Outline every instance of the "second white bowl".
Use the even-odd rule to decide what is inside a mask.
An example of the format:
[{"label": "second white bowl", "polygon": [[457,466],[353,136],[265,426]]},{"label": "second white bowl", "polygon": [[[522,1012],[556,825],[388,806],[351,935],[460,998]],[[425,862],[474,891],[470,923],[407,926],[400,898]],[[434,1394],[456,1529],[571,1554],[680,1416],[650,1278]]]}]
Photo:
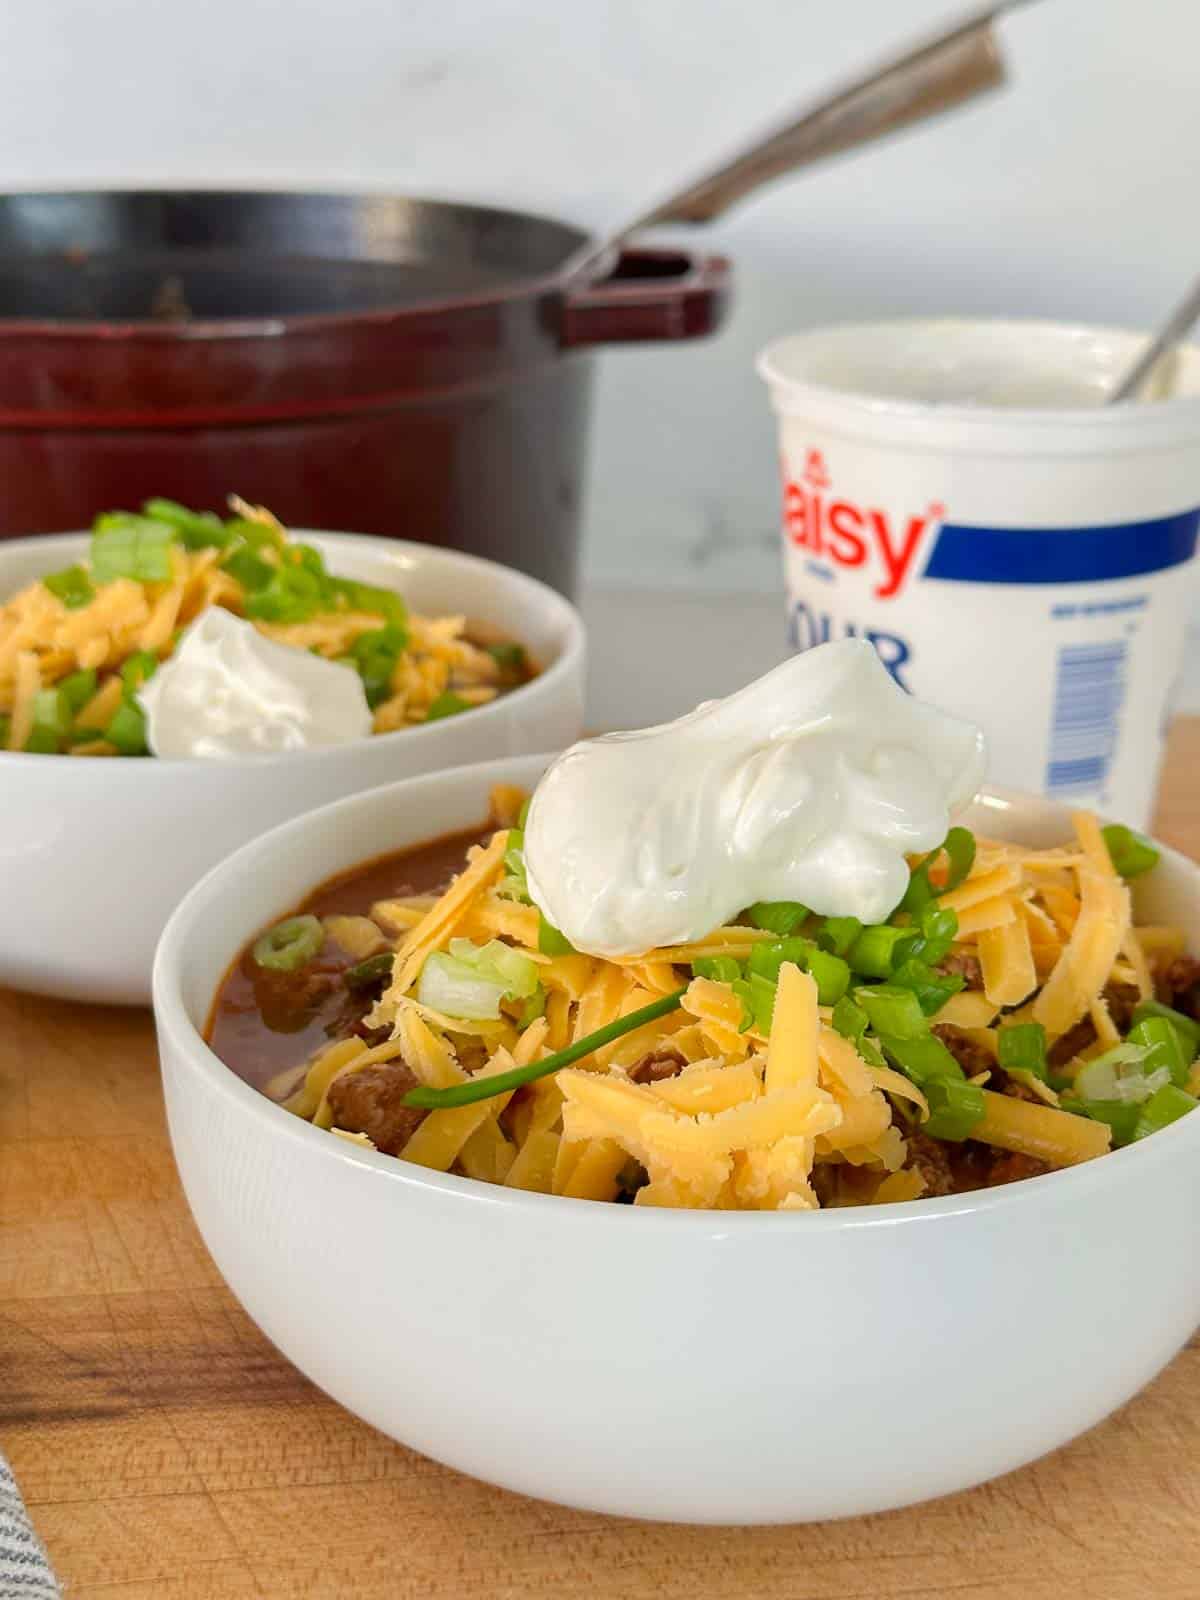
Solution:
[{"label": "second white bowl", "polygon": [[[148,1003],[154,949],[165,922],[183,895],[210,867],[265,830],[316,806],[383,783],[502,755],[516,755],[571,742],[582,730],[585,636],[579,615],[564,598],[534,579],[486,560],[426,545],[355,535],[297,532],[323,551],[333,573],[397,590],[418,614],[459,614],[494,624],[525,645],[542,670],[534,681],[470,713],[356,743],[304,752],[214,761],[91,759],[0,752],[0,876],[5,911],[0,921],[0,984],[74,1000],[129,1004]],[[0,543],[0,600],[43,575],[86,557],[88,535],[50,535]]]}]

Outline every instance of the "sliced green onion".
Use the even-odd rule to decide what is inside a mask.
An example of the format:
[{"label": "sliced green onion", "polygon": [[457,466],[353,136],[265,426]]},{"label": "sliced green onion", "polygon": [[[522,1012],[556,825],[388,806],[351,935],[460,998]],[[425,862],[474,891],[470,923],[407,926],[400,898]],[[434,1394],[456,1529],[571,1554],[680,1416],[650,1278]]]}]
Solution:
[{"label": "sliced green onion", "polygon": [[258,938],[252,948],[252,958],[258,966],[271,971],[293,972],[305,965],[319,953],[325,941],[325,930],[319,918],[309,913],[285,919]]},{"label": "sliced green onion", "polygon": [[1045,1028],[1040,1023],[1032,1022],[1001,1027],[997,1037],[998,1065],[1006,1071],[1028,1071],[1045,1081],[1047,1069],[1047,1042]]},{"label": "sliced green onion", "polygon": [[[72,713],[78,712],[95,694],[97,686],[97,674],[95,669],[86,669],[70,674],[61,681],[58,687]],[[89,729],[89,736],[94,737],[94,731]]]},{"label": "sliced green onion", "polygon": [[918,959],[928,967],[934,968],[950,953],[957,935],[958,921],[955,911],[940,909],[932,899],[922,912],[917,923],[901,930],[906,936],[896,942],[893,952],[893,962],[896,969],[911,959]]},{"label": "sliced green onion", "polygon": [[981,1087],[963,1080],[941,1077],[928,1082],[924,1090],[930,1109],[930,1115],[921,1125],[921,1131],[928,1136],[944,1140],[959,1141],[966,1139],[984,1118],[986,1105]]},{"label": "sliced green onion", "polygon": [[347,969],[344,975],[344,981],[347,986],[356,990],[369,988],[381,981],[389,980],[393,971],[394,955],[392,951],[383,951],[366,959]]},{"label": "sliced green onion", "polygon": [[136,693],[155,673],[159,664],[157,656],[150,651],[137,651],[129,656],[120,668],[120,675],[127,695]]},{"label": "sliced green onion", "polygon": [[521,827],[509,829],[507,844],[503,860],[507,875],[498,886],[498,891],[503,897],[529,904],[529,895],[524,853],[524,833]]},{"label": "sliced green onion", "polygon": [[777,991],[777,984],[757,974],[747,978],[734,980],[730,986],[743,1003],[743,1018],[739,1026],[739,1032],[745,1032],[752,1027],[765,1037],[769,1036],[773,1020],[773,1012]]},{"label": "sliced green onion", "polygon": [[826,917],[822,922],[816,933],[816,938],[820,947],[838,956],[844,957],[862,930],[862,923],[855,917]]},{"label": "sliced green onion", "polygon": [[929,1024],[917,997],[911,989],[888,985],[856,988],[853,996],[855,1003],[867,1013],[872,1030],[881,1036],[886,1035],[896,1038],[910,1039],[929,1034]]},{"label": "sliced green onion", "polygon": [[261,591],[269,584],[277,569],[263,560],[249,548],[239,544],[222,560],[221,565],[242,587],[249,595]]},{"label": "sliced green onion", "polygon": [[1120,824],[1109,824],[1101,830],[1113,866],[1123,878],[1129,879],[1142,875],[1155,867],[1160,859],[1160,852],[1150,840],[1140,833]]},{"label": "sliced green onion", "polygon": [[858,1041],[867,1030],[870,1020],[866,1012],[847,996],[837,1001],[832,1010],[831,1024],[835,1031],[854,1042]]},{"label": "sliced green onion", "polygon": [[452,958],[472,968],[483,978],[500,982],[505,985],[504,996],[510,999],[528,999],[538,988],[538,965],[528,956],[511,946],[494,939],[481,946],[462,938],[452,938],[449,943],[449,953]]},{"label": "sliced green onion", "polygon": [[443,952],[434,952],[428,956],[422,968],[417,989],[417,999],[423,1005],[451,1017],[467,1020],[497,1020],[500,1016],[500,1001],[506,997],[506,985],[503,980],[486,977],[475,968]]},{"label": "sliced green onion", "polygon": [[171,575],[171,547],[178,542],[176,530],[168,524],[128,513],[118,512],[99,515],[93,526],[90,555],[92,577],[96,583],[104,583],[124,577],[146,582],[167,581]]},{"label": "sliced green onion", "polygon": [[527,825],[529,813],[532,802],[532,795],[526,797],[519,810],[517,821],[517,827],[522,833],[522,845],[524,831]]},{"label": "sliced green onion", "polygon": [[928,864],[939,854],[936,850],[911,869],[909,882],[896,910],[918,916],[927,905],[933,902],[934,892],[929,879]]},{"label": "sliced green onion", "polygon": [[440,1090],[420,1085],[405,1094],[402,1104],[419,1109],[442,1109],[470,1104],[505,1093],[559,1071],[630,1032],[677,1009],[686,990],[682,988],[618,1019],[542,1060],[506,1073],[475,1079]]},{"label": "sliced green onion", "polygon": [[443,719],[472,709],[472,704],[452,691],[444,691],[433,700],[428,709],[425,720],[429,722]]},{"label": "sliced green onion", "polygon": [[131,700],[126,700],[120,705],[104,731],[104,737],[117,748],[120,754],[128,756],[139,756],[147,754],[145,719],[141,707]]},{"label": "sliced green onion", "polygon": [[391,695],[393,675],[398,661],[408,644],[408,630],[402,625],[389,624],[382,629],[370,630],[359,635],[351,645],[348,660],[358,672],[363,682],[368,705],[373,709]]},{"label": "sliced green onion", "polygon": [[740,978],[731,981],[730,987],[742,1004],[742,1017],[738,1025],[738,1033],[744,1033],[755,1025],[754,998],[753,990],[749,980]]},{"label": "sliced green onion", "polygon": [[282,550],[282,565],[301,568],[310,574],[329,583],[332,591],[332,582],[327,571],[323,555],[315,546],[301,542],[284,543]]},{"label": "sliced green onion", "polygon": [[783,901],[779,902],[757,902],[747,908],[744,914],[752,926],[771,932],[781,937],[785,937],[793,933],[809,916],[809,910],[798,902]]},{"label": "sliced green onion", "polygon": [[32,725],[34,729],[45,729],[57,739],[65,736],[71,728],[72,712],[64,694],[58,687],[38,691],[34,696],[32,710]]},{"label": "sliced green onion", "polygon": [[286,535],[274,523],[236,516],[225,520],[225,526],[231,546],[259,551],[267,550],[277,554],[283,550],[286,544]]},{"label": "sliced green onion", "polygon": [[172,500],[159,497],[144,502],[142,509],[145,516],[156,522],[166,524],[175,529],[186,548],[193,550],[208,548],[222,548],[229,542],[231,535],[222,519],[212,512],[196,512]]},{"label": "sliced green onion", "polygon": [[1140,1002],[1134,1010],[1132,1016],[1132,1021],[1135,1025],[1149,1018],[1161,1018],[1170,1022],[1190,1046],[1193,1057],[1200,1052],[1200,1023],[1183,1013],[1161,1002],[1152,999]]},{"label": "sliced green onion", "polygon": [[888,980],[889,985],[910,989],[916,996],[922,1010],[927,1016],[935,1014],[955,994],[965,986],[965,980],[961,975],[935,973],[924,960],[907,959],[897,967]]},{"label": "sliced green onion", "polygon": [[374,654],[384,654],[394,659],[408,647],[409,635],[406,626],[389,622],[383,628],[368,630],[358,635],[351,646],[351,654],[358,660],[363,660]]},{"label": "sliced green onion", "polygon": [[1075,1079],[1075,1091],[1084,1101],[1107,1100],[1140,1103],[1148,1099],[1160,1085],[1170,1081],[1170,1072],[1161,1067],[1148,1074],[1144,1070],[1147,1051],[1136,1045],[1124,1043],[1087,1062],[1078,1072]]},{"label": "sliced green onion", "polygon": [[1178,1087],[1185,1087],[1193,1057],[1183,1036],[1173,1023],[1164,1018],[1150,1017],[1134,1025],[1127,1036],[1127,1042],[1145,1049],[1146,1053],[1142,1070],[1149,1072],[1161,1067],[1167,1070],[1173,1083]]},{"label": "sliced green onion", "polygon": [[517,1020],[518,1026],[523,1029],[529,1026],[545,1013],[547,995],[544,987],[539,982],[534,992],[525,1000]]},{"label": "sliced green onion", "polygon": [[1112,1142],[1115,1147],[1123,1147],[1134,1139],[1142,1111],[1141,1103],[1112,1100],[1088,1100],[1075,1102],[1069,1101],[1064,1097],[1061,1103],[1064,1109],[1072,1110],[1108,1125],[1112,1131]]},{"label": "sliced green onion", "polygon": [[808,939],[793,937],[770,941],[761,941],[753,946],[747,960],[747,973],[768,979],[772,983],[777,982],[780,968],[784,962],[791,962],[803,968],[814,947]]},{"label": "sliced green onion", "polygon": [[930,1032],[922,1036],[905,1038],[894,1036],[880,1035],[880,1041],[885,1051],[906,1074],[922,1087],[933,1082],[949,1079],[963,1079],[964,1075],[960,1066],[943,1042]]},{"label": "sliced green onion", "polygon": [[301,562],[287,562],[272,570],[270,578],[264,585],[248,593],[245,603],[245,613],[248,619],[284,623],[295,623],[308,620],[323,608],[326,598],[321,578]]},{"label": "sliced green onion", "polygon": [[24,753],[47,754],[59,754],[59,738],[50,727],[34,724],[23,747]]},{"label": "sliced green onion", "polygon": [[334,578],[330,580],[333,596],[345,602],[345,608],[352,611],[381,615],[385,618],[388,626],[407,633],[407,607],[401,595],[393,591],[354,580]]},{"label": "sliced green onion", "polygon": [[551,956],[575,954],[574,948],[561,932],[548,921],[543,913],[539,913],[538,948],[540,953]]},{"label": "sliced green onion", "polygon": [[863,1058],[874,1065],[883,1066],[885,1062],[882,1053],[876,1043],[865,1035],[870,1021],[864,1011],[846,996],[839,1000],[833,1008],[831,1021],[835,1031],[850,1040]]},{"label": "sliced green onion", "polygon": [[833,1006],[846,994],[851,978],[850,968],[844,960],[837,956],[817,948],[810,948],[806,960],[807,969],[818,986],[818,1003],[822,1006]]},{"label": "sliced green onion", "polygon": [[89,603],[95,596],[95,590],[87,570],[81,565],[77,564],[46,576],[42,581],[45,587],[69,609],[77,609]]},{"label": "sliced green onion", "polygon": [[1134,1139],[1139,1140],[1157,1132],[1195,1109],[1198,1103],[1196,1098],[1173,1084],[1168,1084],[1159,1088],[1143,1106],[1134,1134]]},{"label": "sliced green onion", "polygon": [[731,984],[741,979],[743,975],[741,964],[731,956],[698,957],[691,963],[693,972],[696,976],[718,982]]},{"label": "sliced green onion", "polygon": [[968,876],[974,864],[976,852],[976,837],[966,828],[958,826],[951,828],[942,847],[948,858],[949,870],[946,882],[938,889],[938,894],[946,893],[958,887]]},{"label": "sliced green onion", "polygon": [[868,977],[887,978],[892,972],[896,957],[896,947],[900,942],[912,936],[911,929],[882,925],[872,925],[864,928],[849,950],[846,958],[854,971]]},{"label": "sliced green onion", "polygon": [[[936,895],[948,892],[961,884],[969,874],[974,862],[976,851],[976,843],[973,833],[962,827],[952,827],[941,845],[924,858],[911,871],[909,885],[898,909],[916,914],[922,912]],[[935,891],[930,880],[930,869],[944,851],[948,859],[948,872],[945,884]]]},{"label": "sliced green onion", "polygon": [[505,641],[488,646],[487,651],[501,671],[512,676],[518,676],[526,670],[525,648],[519,643]]}]

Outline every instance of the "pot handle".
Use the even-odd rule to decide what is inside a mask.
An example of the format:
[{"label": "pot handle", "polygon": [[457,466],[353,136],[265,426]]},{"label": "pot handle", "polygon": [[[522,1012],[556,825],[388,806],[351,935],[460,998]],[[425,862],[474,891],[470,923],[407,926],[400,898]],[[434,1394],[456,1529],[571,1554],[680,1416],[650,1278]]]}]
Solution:
[{"label": "pot handle", "polygon": [[599,280],[569,283],[564,292],[560,343],[568,348],[627,342],[690,340],[715,332],[723,322],[729,296],[730,263],[722,256],[694,256],[680,250],[623,248],[611,272]]}]

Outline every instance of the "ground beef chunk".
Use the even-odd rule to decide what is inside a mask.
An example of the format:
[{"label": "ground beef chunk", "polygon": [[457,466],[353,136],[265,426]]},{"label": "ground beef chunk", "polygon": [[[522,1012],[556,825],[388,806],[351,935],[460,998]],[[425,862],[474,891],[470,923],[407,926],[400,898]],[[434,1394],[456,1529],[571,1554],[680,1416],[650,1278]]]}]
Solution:
[{"label": "ground beef chunk", "polygon": [[998,1069],[992,1087],[1002,1094],[1036,1104],[1044,1104],[1039,1095],[1025,1083]]},{"label": "ground beef chunk", "polygon": [[1043,1174],[1051,1169],[1046,1163],[1031,1157],[1003,1151],[978,1141],[968,1140],[954,1147],[953,1165],[958,1192],[970,1192],[989,1187],[996,1186]]},{"label": "ground beef chunk", "polygon": [[634,1204],[637,1192],[648,1184],[649,1180],[648,1174],[641,1164],[631,1159],[618,1175],[616,1202],[622,1204]]},{"label": "ground beef chunk", "polygon": [[939,965],[937,970],[945,975],[959,975],[963,977],[967,989],[982,990],[983,984],[981,964],[976,956],[963,952],[952,952]]},{"label": "ground beef chunk", "polygon": [[667,1047],[650,1052],[639,1060],[629,1071],[628,1075],[631,1081],[641,1084],[647,1084],[664,1080],[678,1075],[687,1065],[687,1059],[677,1050]]},{"label": "ground beef chunk", "polygon": [[1048,1163],[1027,1155],[1010,1152],[994,1151],[987,1176],[987,1186],[996,1186],[1045,1174],[1052,1170]]},{"label": "ground beef chunk", "polygon": [[1192,957],[1181,957],[1170,964],[1157,980],[1156,991],[1160,1000],[1200,1022],[1200,961]]},{"label": "ground beef chunk", "polygon": [[925,1179],[924,1197],[946,1196],[955,1192],[955,1183],[948,1154],[941,1143],[915,1129],[910,1129],[905,1132],[907,1151],[906,1167],[918,1172]]},{"label": "ground beef chunk", "polygon": [[1096,1030],[1090,1018],[1085,1018],[1069,1029],[1050,1045],[1047,1054],[1048,1065],[1053,1068],[1065,1065],[1077,1054],[1096,1040]]},{"label": "ground beef chunk", "polygon": [[354,1028],[354,1033],[365,1041],[371,1049],[386,1042],[391,1036],[391,1026],[369,1027],[364,1017],[359,1019]]},{"label": "ground beef chunk", "polygon": [[427,1113],[401,1105],[402,1097],[418,1083],[417,1077],[403,1061],[396,1060],[342,1073],[329,1085],[328,1099],[333,1125],[347,1131],[365,1133],[379,1150],[396,1156]]},{"label": "ground beef chunk", "polygon": [[994,1068],[993,1058],[985,1048],[971,1040],[962,1030],[951,1024],[934,1025],[932,1031],[942,1042],[954,1057],[968,1078],[976,1076],[982,1072],[991,1072]]},{"label": "ground beef chunk", "polygon": [[1113,983],[1107,986],[1103,991],[1102,996],[1114,1024],[1120,1033],[1125,1034],[1132,1024],[1132,1015],[1140,1000],[1140,993],[1134,985]]},{"label": "ground beef chunk", "polygon": [[838,1167],[832,1163],[823,1162],[815,1165],[810,1175],[810,1183],[822,1208],[830,1207],[835,1203],[838,1193],[837,1177]]},{"label": "ground beef chunk", "polygon": [[319,959],[297,972],[286,972],[260,967],[248,953],[242,960],[241,970],[251,984],[255,1003],[267,1028],[284,1033],[296,1031],[336,1002],[340,984],[340,969]]},{"label": "ground beef chunk", "polygon": [[[1064,1066],[1082,1051],[1095,1042],[1097,1035],[1090,1017],[1083,1017],[1049,1046],[1047,1055],[1048,1063],[1052,1068]],[[1131,984],[1110,984],[1103,991],[1103,998],[1113,1022],[1119,1032],[1124,1035],[1131,1025],[1133,1012],[1140,1001],[1139,991]]]}]

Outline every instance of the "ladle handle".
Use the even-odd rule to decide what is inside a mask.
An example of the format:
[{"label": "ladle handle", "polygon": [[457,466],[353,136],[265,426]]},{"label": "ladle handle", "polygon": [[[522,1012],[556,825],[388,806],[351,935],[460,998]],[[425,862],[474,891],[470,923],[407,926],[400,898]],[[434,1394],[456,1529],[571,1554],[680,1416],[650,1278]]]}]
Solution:
[{"label": "ladle handle", "polygon": [[770,180],[944,112],[1005,82],[1005,68],[989,16],[906,56],[848,88],[768,137],[646,215],[638,227],[667,222],[707,223]]},{"label": "ladle handle", "polygon": [[564,266],[565,276],[595,274],[611,264],[614,251],[634,234],[651,225],[666,222],[700,223],[712,220],[754,190],[778,176],[864,144],[950,109],[1005,82],[1005,64],[992,26],[997,17],[1028,0],[1000,0],[964,20],[952,30],[866,75],[739,153],[735,157],[601,239],[584,243]]}]

